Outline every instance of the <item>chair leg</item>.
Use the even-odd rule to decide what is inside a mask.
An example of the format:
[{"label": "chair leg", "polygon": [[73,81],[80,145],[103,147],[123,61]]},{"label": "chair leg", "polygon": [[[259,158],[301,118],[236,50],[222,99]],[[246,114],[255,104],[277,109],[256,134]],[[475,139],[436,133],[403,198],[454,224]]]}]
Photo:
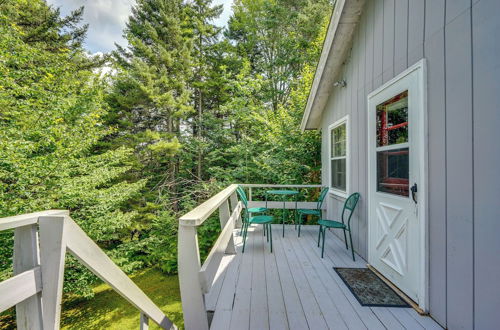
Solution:
[{"label": "chair leg", "polygon": [[344,237],[345,244],[346,246],[347,251],[348,249],[348,244],[346,234],[345,229],[343,229]]},{"label": "chair leg", "polygon": [[266,232],[267,228],[265,224],[264,223],[263,230],[263,236],[266,236]]},{"label": "chair leg", "polygon": [[246,241],[248,226],[248,224],[244,224],[243,239],[243,246],[242,253],[246,252],[245,251]]},{"label": "chair leg", "polygon": [[298,237],[300,237],[301,229],[302,218],[303,216],[301,213],[298,217]]},{"label": "chair leg", "polygon": [[320,224],[319,229],[318,238],[317,245],[319,248],[320,244],[320,241],[322,229],[322,227]]},{"label": "chair leg", "polygon": [[270,240],[270,251],[272,254],[273,250],[272,237],[272,229],[271,224],[268,224],[269,228],[268,229],[268,236]]},{"label": "chair leg", "polygon": [[270,228],[269,229],[270,225],[268,224],[264,224],[264,227],[267,233],[266,238],[267,238],[267,242],[269,242],[270,238],[269,236]]},{"label": "chair leg", "polygon": [[323,238],[322,245],[321,258],[323,258],[324,254],[325,237],[327,227],[326,229],[326,226],[323,230],[323,234],[322,237],[323,235],[322,240]]},{"label": "chair leg", "polygon": [[352,235],[350,230],[349,229],[349,233],[350,241],[351,249],[352,253],[353,261],[355,261],[355,257],[353,245],[352,240]]}]

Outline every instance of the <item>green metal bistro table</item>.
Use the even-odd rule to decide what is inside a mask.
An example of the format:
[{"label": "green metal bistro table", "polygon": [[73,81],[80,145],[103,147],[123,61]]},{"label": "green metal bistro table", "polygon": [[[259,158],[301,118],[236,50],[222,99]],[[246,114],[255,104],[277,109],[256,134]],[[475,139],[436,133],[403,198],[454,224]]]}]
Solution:
[{"label": "green metal bistro table", "polygon": [[282,197],[283,203],[283,221],[282,219],[283,225],[283,238],[284,236],[285,227],[286,209],[286,197],[289,196],[295,196],[295,211],[296,213],[299,192],[295,190],[267,190],[266,193],[265,197],[266,203],[266,209],[267,207],[267,201],[268,203],[267,196],[270,195],[277,195]]}]

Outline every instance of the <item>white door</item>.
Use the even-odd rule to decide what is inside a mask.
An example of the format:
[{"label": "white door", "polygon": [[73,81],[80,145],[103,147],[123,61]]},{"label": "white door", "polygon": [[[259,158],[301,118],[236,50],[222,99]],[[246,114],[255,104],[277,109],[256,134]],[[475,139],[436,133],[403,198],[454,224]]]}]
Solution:
[{"label": "white door", "polygon": [[391,281],[411,298],[423,307],[425,296],[425,266],[425,211],[424,206],[426,150],[425,144],[424,73],[424,62],[422,61],[369,95],[368,100],[368,163],[369,244],[369,263]]}]

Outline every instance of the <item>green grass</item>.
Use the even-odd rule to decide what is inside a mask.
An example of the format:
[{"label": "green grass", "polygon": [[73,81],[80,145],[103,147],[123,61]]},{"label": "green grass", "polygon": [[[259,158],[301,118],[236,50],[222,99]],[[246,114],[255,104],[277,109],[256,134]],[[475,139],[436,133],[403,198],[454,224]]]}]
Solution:
[{"label": "green grass", "polygon": [[[83,330],[90,329],[115,329],[119,330],[138,329],[140,312],[106,284],[102,284],[94,287],[95,297],[89,300],[65,297],[63,301],[61,321],[61,329],[67,329]],[[156,269],[147,269],[131,277],[132,279],[145,293],[165,314],[172,321],[181,329],[183,329],[183,318],[178,280],[177,276],[167,276]],[[0,329],[5,330],[15,329],[15,320],[12,308],[0,315]],[[150,320],[150,329],[160,329],[155,323]]]},{"label": "green grass", "polygon": [[[138,310],[115,292],[107,284],[102,284],[94,288],[95,293],[95,297],[89,300],[76,299],[72,300],[67,300],[63,302],[61,324],[61,329],[118,329],[122,330],[133,329],[135,330],[139,328],[139,318],[140,314]],[[148,269],[137,274],[131,278],[145,293],[179,328],[183,328],[183,320],[178,280],[177,276],[167,276],[155,269]],[[154,322],[150,320],[150,329],[160,329]]]}]

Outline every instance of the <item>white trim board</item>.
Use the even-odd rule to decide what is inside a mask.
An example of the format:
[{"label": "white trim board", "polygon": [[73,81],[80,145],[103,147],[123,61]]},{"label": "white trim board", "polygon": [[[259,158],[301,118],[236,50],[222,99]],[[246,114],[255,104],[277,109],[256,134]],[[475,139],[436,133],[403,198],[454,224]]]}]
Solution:
[{"label": "white trim board", "polygon": [[[328,137],[327,135],[328,143],[328,181],[329,193],[336,196],[343,198],[348,198],[350,191],[350,167],[351,163],[350,142],[350,122],[349,115],[346,115],[336,121],[332,124],[328,126]],[[346,175],[346,192],[331,187],[332,179],[332,174],[331,163],[332,157],[331,150],[332,152],[331,137],[331,130],[345,123],[346,127]]]}]

